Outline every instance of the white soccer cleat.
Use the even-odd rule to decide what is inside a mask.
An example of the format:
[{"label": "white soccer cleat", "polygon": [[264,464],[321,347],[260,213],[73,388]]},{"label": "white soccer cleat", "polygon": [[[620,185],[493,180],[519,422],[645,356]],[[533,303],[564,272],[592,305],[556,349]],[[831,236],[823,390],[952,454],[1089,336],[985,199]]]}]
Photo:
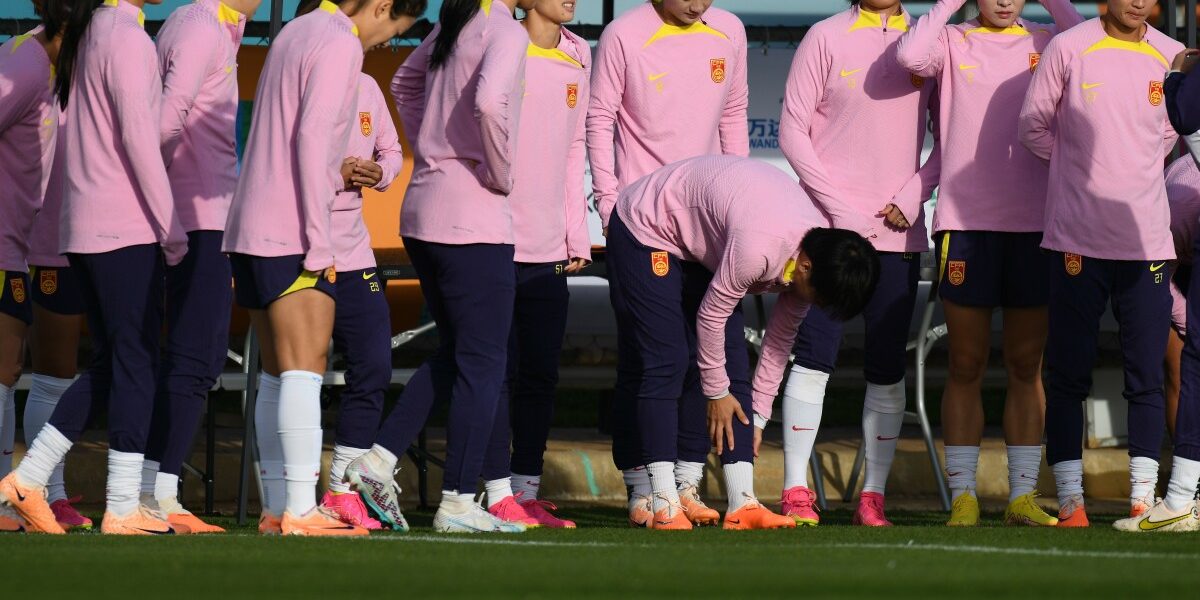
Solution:
[{"label": "white soccer cleat", "polygon": [[473,502],[463,503],[454,503],[442,501],[435,515],[433,526],[435,531],[443,533],[522,533],[526,531],[526,527],[520,523],[506,522],[494,516],[480,505]]},{"label": "white soccer cleat", "polygon": [[1200,531],[1200,509],[1193,499],[1184,509],[1177,511],[1172,510],[1166,505],[1165,501],[1159,500],[1154,506],[1140,516],[1123,519],[1114,522],[1113,527],[1119,531],[1143,533],[1152,532],[1193,532]]}]

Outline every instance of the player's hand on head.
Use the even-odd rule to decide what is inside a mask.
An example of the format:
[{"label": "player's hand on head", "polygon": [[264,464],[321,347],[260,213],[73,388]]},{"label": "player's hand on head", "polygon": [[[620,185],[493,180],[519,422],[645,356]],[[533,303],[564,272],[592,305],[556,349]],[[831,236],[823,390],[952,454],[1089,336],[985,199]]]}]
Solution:
[{"label": "player's hand on head", "polygon": [[749,421],[736,398],[732,394],[728,394],[722,398],[708,401],[707,418],[710,435],[718,455],[726,449],[733,450],[735,446],[733,424],[734,417],[743,424],[750,425]]}]

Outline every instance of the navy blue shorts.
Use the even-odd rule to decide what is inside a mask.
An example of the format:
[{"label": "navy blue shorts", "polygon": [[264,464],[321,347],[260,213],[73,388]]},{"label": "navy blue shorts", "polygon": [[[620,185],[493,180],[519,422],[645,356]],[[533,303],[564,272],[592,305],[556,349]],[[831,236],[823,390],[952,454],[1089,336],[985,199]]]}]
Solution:
[{"label": "navy blue shorts", "polygon": [[14,271],[0,271],[0,314],[6,314],[27,324],[32,323],[32,304],[28,297],[29,278],[26,273]]},{"label": "navy blue shorts", "polygon": [[961,306],[1021,308],[1047,306],[1049,299],[1049,258],[1041,248],[1042,232],[945,231],[936,236],[937,250],[939,261],[939,294],[942,299]]},{"label": "navy blue shorts", "polygon": [[45,310],[62,315],[81,315],[87,313],[78,273],[71,267],[46,267],[30,266],[30,278],[33,283],[32,292],[33,301]]},{"label": "navy blue shorts", "polygon": [[336,277],[305,270],[303,266],[304,255],[293,255],[278,257],[262,257],[236,253],[232,253],[230,258],[235,285],[235,297],[238,305],[251,310],[264,310],[274,301],[294,292],[306,289],[315,289],[325,293],[336,300]]}]

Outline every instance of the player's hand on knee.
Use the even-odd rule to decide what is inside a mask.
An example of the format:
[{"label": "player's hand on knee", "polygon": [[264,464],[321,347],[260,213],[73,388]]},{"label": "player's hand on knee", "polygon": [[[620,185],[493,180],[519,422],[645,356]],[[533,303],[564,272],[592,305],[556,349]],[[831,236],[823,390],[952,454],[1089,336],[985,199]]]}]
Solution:
[{"label": "player's hand on knee", "polygon": [[708,401],[708,422],[710,436],[719,456],[726,448],[733,450],[735,446],[733,424],[734,417],[743,424],[750,425],[749,421],[736,398],[729,393],[722,398]]}]

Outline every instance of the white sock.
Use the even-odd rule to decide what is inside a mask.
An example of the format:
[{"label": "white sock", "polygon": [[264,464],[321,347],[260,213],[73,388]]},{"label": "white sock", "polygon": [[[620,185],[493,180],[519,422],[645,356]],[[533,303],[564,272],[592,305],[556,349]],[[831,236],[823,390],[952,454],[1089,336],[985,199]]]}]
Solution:
[{"label": "white sock", "polygon": [[160,463],[149,459],[145,459],[141,469],[141,478],[140,491],[142,495],[155,496],[158,471],[160,467]]},{"label": "white sock", "polygon": [[364,460],[371,469],[379,474],[395,473],[399,458],[386,448],[376,443],[369,452],[364,455]]},{"label": "white sock", "polygon": [[320,393],[324,378],[321,374],[299,370],[294,370],[281,373],[278,429],[283,458],[286,496],[286,511],[295,516],[304,515],[316,507],[316,486],[321,468],[322,434],[320,423]]},{"label": "white sock", "polygon": [[1051,467],[1055,477],[1057,493],[1060,505],[1064,505],[1074,496],[1082,497],[1084,492],[1083,483],[1083,467],[1082,460],[1070,460],[1057,463]]},{"label": "white sock", "polygon": [[260,474],[263,490],[262,506],[263,510],[280,518],[285,508],[285,491],[282,447],[279,439],[278,428],[280,381],[278,377],[262,373],[259,378],[255,417],[256,440],[259,454]]},{"label": "white sock", "polygon": [[639,496],[650,497],[653,492],[648,470],[644,467],[637,467],[632,469],[626,469],[622,472],[625,485],[631,500],[635,496]]},{"label": "white sock", "polygon": [[511,477],[514,495],[520,494],[523,501],[533,500],[537,499],[540,486],[541,475],[525,475],[513,473]]},{"label": "white sock", "polygon": [[797,366],[792,367],[784,392],[783,407],[784,490],[799,486],[808,487],[807,477],[810,459],[821,420],[825,393],[830,374]]},{"label": "white sock", "polygon": [[675,469],[675,464],[667,461],[659,461],[647,465],[646,471],[649,476],[652,491],[654,496],[653,503],[653,512],[658,512],[667,508],[667,503],[674,504],[679,504],[679,497],[674,477]]},{"label": "white sock", "polygon": [[704,463],[677,460],[675,463],[674,478],[677,489],[683,489],[687,487],[698,487],[703,476]]},{"label": "white sock", "polygon": [[978,446],[945,446],[945,453],[946,464],[945,469],[948,485],[952,498],[956,498],[965,493],[976,497],[976,474],[978,466],[978,459],[980,450]]},{"label": "white sock", "polygon": [[903,422],[903,413],[906,403],[905,382],[902,378],[900,382],[890,385],[867,384],[862,422],[865,445],[865,455],[866,473],[864,480],[863,491],[883,494],[895,453],[898,438]]},{"label": "white sock", "polygon": [[108,470],[106,488],[106,512],[119,516],[127,516],[137,509],[139,505],[141,474],[144,458],[144,454],[122,452],[110,449],[108,455]]},{"label": "white sock", "polygon": [[156,500],[160,506],[178,503],[178,494],[180,477],[174,474],[159,472],[157,474],[153,493]]},{"label": "white sock", "polygon": [[47,424],[42,429],[29,448],[16,471],[17,477],[22,485],[27,486],[41,487],[46,485],[55,469],[62,461],[72,446],[71,442],[51,424]]},{"label": "white sock", "polygon": [[[34,440],[51,417],[58,401],[73,382],[73,379],[58,378],[34,373],[31,378],[31,385],[26,401],[23,422],[24,435],[27,447],[32,446]],[[53,470],[47,485],[48,501],[53,502],[67,499],[64,483],[64,463],[60,462]]]},{"label": "white sock", "polygon": [[467,493],[459,493],[453,490],[442,490],[442,498],[439,506],[439,510],[445,510],[453,514],[463,514],[470,510],[474,503],[474,498],[473,494]]},{"label": "white sock", "polygon": [[723,471],[727,490],[728,504],[728,513],[738,510],[747,502],[755,499],[754,486],[754,463],[743,461],[723,465]]},{"label": "white sock", "polygon": [[513,496],[510,476],[499,479],[486,481],[485,484],[488,506],[489,509],[507,498]]},{"label": "white sock", "polygon": [[1010,488],[1009,502],[1011,503],[1021,496],[1031,493],[1035,490],[1039,476],[1042,457],[1042,446],[1006,446],[1007,453]]},{"label": "white sock", "polygon": [[0,385],[0,401],[2,405],[0,409],[0,478],[8,475],[12,470],[15,433],[17,425],[15,415],[15,390],[6,386]]},{"label": "white sock", "polygon": [[1181,511],[1194,501],[1197,493],[1197,484],[1200,480],[1200,462],[1176,456],[1173,459],[1171,476],[1168,485],[1168,490],[1164,500],[1168,508],[1174,511]]},{"label": "white sock", "polygon": [[331,464],[329,483],[329,490],[337,494],[348,493],[351,491],[348,483],[344,482],[345,471],[349,463],[369,452],[369,449],[362,449],[335,444]]},{"label": "white sock", "polygon": [[1158,475],[1159,464],[1156,460],[1146,457],[1131,457],[1130,462],[1131,500],[1140,500],[1149,498],[1151,505],[1154,500]]}]

